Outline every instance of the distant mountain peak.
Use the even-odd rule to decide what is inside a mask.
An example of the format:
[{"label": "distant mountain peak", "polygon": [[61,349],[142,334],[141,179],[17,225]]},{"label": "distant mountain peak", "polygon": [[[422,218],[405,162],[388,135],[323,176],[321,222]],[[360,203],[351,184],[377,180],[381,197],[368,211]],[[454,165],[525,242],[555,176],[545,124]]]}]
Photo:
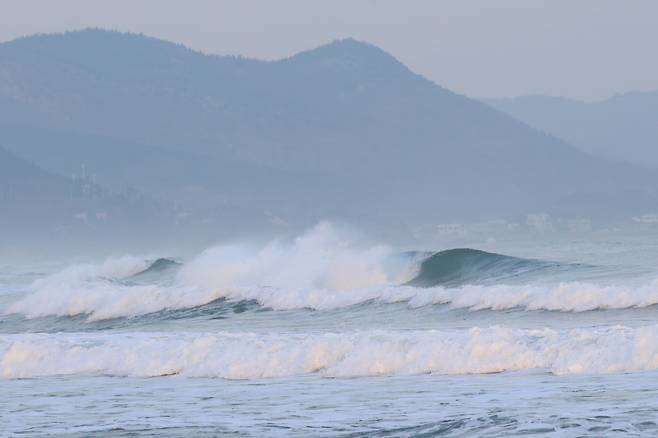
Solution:
[{"label": "distant mountain peak", "polygon": [[79,66],[92,64],[96,66],[104,63],[103,59],[124,60],[138,60],[145,57],[151,58],[160,54],[180,56],[189,56],[197,53],[182,45],[140,34],[122,32],[97,28],[87,28],[85,29],[52,34],[39,34],[20,38],[0,45],[0,48],[5,48],[16,53],[31,53],[32,55],[65,63],[74,63]]},{"label": "distant mountain peak", "polygon": [[76,41],[84,41],[88,44],[109,43],[115,44],[119,43],[132,44],[139,40],[162,45],[175,46],[182,47],[182,45],[152,37],[139,33],[124,32],[100,28],[85,28],[83,29],[63,32],[59,33],[37,34],[18,38],[7,43],[9,45],[15,45],[24,48],[28,46],[37,46],[43,44],[70,44]]},{"label": "distant mountain peak", "polygon": [[284,61],[303,63],[315,63],[319,62],[324,66],[330,65],[339,66],[353,66],[392,67],[402,68],[407,71],[409,70],[393,56],[380,48],[372,44],[351,38],[337,40],[310,50],[300,52]]},{"label": "distant mountain peak", "polygon": [[[124,32],[100,28],[85,28],[80,30],[68,31],[60,33],[38,34],[22,37],[16,39],[0,45],[16,48],[22,50],[53,51],[64,50],[71,52],[82,50],[101,50],[110,48],[114,51],[121,50],[132,51],[160,49],[166,48],[195,53],[201,53],[180,44],[139,33]],[[329,59],[361,59],[370,62],[376,61],[402,65],[395,57],[376,46],[372,44],[351,38],[336,40],[318,47],[300,52],[284,60],[316,60],[320,58]]]},{"label": "distant mountain peak", "polygon": [[362,41],[351,38],[338,39],[326,44],[322,45],[314,50],[333,50],[345,53],[347,52],[370,53],[376,52],[377,53],[392,58],[392,56],[385,52],[383,50],[376,46],[367,42]]}]

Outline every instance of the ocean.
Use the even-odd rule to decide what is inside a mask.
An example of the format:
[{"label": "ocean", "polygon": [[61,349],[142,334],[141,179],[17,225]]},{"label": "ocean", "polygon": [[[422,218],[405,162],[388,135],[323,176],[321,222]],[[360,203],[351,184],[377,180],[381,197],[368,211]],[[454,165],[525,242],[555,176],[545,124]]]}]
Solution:
[{"label": "ocean", "polygon": [[188,258],[169,254],[154,257],[122,256],[80,263],[1,265],[0,279],[0,436],[22,435],[191,436],[502,436],[518,435],[591,436],[656,436],[658,427],[658,234],[606,232],[558,239],[546,235],[518,242],[487,242],[477,247],[454,247],[414,250],[373,243],[323,222],[300,236],[259,244],[220,244]]}]

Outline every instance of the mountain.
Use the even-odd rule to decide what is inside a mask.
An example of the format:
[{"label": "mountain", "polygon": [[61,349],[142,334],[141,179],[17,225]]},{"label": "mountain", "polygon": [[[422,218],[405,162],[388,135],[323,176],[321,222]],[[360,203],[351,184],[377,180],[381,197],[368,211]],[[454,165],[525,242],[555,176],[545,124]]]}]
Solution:
[{"label": "mountain", "polygon": [[562,98],[539,96],[529,96],[506,99],[489,99],[484,102],[536,128],[556,136],[590,153],[619,160],[658,167],[658,91],[651,92],[634,92],[615,96],[603,101],[588,103]]},{"label": "mountain", "polygon": [[[38,35],[0,44],[0,127],[6,147],[52,172],[69,175],[83,164],[106,186],[117,191],[131,185],[156,198],[172,200],[186,210],[228,226],[277,224],[302,227],[326,217],[398,231],[445,222],[525,217],[526,213],[539,212],[579,216],[594,214],[606,220],[655,211],[656,171],[593,157],[556,138],[540,132],[487,105],[452,92],[416,74],[388,54],[374,46],[347,38],[279,61],[264,62],[237,57],[204,55],[179,45],[139,35],[97,30],[87,30],[55,35]],[[619,211],[610,201],[618,198],[638,200],[633,211]]]},{"label": "mountain", "polygon": [[11,153],[0,146],[0,186],[2,199],[6,201],[28,198],[39,198],[46,199],[53,195],[61,195],[63,198],[67,192],[67,184],[63,178],[59,178],[44,171]]},{"label": "mountain", "polygon": [[[0,147],[0,257],[13,253],[15,245],[25,248],[31,244],[64,241],[71,245],[83,238],[93,236],[96,242],[119,237],[126,239],[140,238],[147,229],[161,231],[173,222],[173,212],[167,208],[134,192],[129,194],[114,194],[94,183],[92,179],[83,175],[71,178],[66,178],[46,171]],[[41,246],[38,250],[42,252],[46,249]]]}]

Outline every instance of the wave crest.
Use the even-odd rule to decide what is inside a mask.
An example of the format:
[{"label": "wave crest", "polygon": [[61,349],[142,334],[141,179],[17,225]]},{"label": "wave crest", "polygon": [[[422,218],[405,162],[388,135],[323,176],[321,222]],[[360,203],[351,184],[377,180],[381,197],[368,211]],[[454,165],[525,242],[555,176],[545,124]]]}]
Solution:
[{"label": "wave crest", "polygon": [[502,281],[551,268],[559,268],[561,264],[509,256],[467,248],[460,248],[442,251],[431,255],[420,262],[419,274],[406,284],[420,287],[443,286],[458,286],[477,283]]},{"label": "wave crest", "polygon": [[[606,286],[580,282],[567,282],[554,285],[518,284],[518,279],[533,279],[532,273],[565,265],[506,256],[469,249],[446,250],[432,255],[417,252],[397,253],[385,246],[360,244],[357,238],[338,230],[329,223],[322,223],[291,242],[275,241],[258,249],[237,244],[211,248],[183,266],[164,258],[150,265],[135,258],[114,259],[96,267],[89,265],[75,266],[35,282],[30,293],[13,302],[5,311],[27,317],[88,315],[89,321],[142,315],[155,312],[203,306],[219,299],[235,301],[254,301],[263,306],[278,310],[299,309],[331,310],[368,302],[388,303],[407,302],[411,308],[440,304],[462,309],[479,310],[485,309],[498,310],[517,309],[579,312],[598,309],[617,309],[658,305],[658,280],[640,287]],[[494,284],[513,279],[517,284]]]}]

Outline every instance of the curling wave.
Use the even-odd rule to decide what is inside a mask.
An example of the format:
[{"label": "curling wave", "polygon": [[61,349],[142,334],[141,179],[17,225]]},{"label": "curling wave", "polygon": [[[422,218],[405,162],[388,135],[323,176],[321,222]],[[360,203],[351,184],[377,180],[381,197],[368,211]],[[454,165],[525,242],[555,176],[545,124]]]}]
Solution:
[{"label": "curling wave", "polygon": [[571,266],[552,262],[508,256],[469,248],[461,248],[442,251],[431,255],[421,261],[418,275],[406,284],[420,287],[443,286],[459,286],[467,284],[490,283],[508,280],[525,276],[550,269]]}]

